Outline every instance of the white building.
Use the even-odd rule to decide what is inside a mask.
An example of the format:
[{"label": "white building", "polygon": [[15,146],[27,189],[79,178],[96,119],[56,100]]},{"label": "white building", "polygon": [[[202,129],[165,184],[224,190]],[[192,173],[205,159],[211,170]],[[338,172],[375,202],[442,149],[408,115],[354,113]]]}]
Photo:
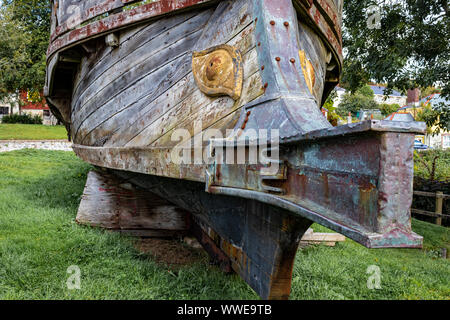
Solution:
[{"label": "white building", "polygon": [[[12,95],[7,98],[2,100],[0,100],[0,120],[4,115],[8,115],[12,113],[18,113],[19,111],[19,105],[16,98],[15,99]],[[11,105],[13,108],[12,112],[11,110]]]},{"label": "white building", "polygon": [[399,92],[394,90],[388,95],[386,96],[387,91],[386,87],[380,86],[376,86],[372,85],[370,86],[373,91],[375,96],[374,99],[378,104],[397,104],[401,107],[407,104],[407,96],[403,95]]}]

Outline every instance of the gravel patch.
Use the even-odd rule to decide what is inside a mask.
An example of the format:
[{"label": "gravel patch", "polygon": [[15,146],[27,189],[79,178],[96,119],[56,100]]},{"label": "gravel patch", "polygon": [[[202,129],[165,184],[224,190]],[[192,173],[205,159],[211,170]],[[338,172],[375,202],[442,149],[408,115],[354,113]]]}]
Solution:
[{"label": "gravel patch", "polygon": [[40,149],[47,150],[68,151],[72,151],[72,143],[64,140],[54,140],[34,141],[10,140],[12,141],[0,140],[0,152],[6,152],[23,149]]}]

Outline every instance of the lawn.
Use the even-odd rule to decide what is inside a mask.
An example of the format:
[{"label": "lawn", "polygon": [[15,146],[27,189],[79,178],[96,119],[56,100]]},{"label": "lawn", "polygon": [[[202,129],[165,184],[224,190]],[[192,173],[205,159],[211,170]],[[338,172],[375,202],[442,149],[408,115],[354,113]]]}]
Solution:
[{"label": "lawn", "polygon": [[42,125],[20,124],[0,124],[0,140],[67,140],[67,132],[64,126],[48,126]]},{"label": "lawn", "polygon": [[[136,250],[131,238],[96,229],[78,226],[74,221],[87,174],[91,167],[80,161],[70,152],[31,150],[23,150],[0,154],[0,299],[257,299],[256,294],[236,275],[226,276],[205,260],[173,271],[155,262],[153,258]],[[349,240],[332,248],[321,246],[309,247],[298,252],[294,269],[292,299],[450,299],[450,261],[439,257],[439,249],[443,247],[450,249],[450,234],[449,229],[413,220],[414,230],[425,237],[425,250],[369,250]],[[81,271],[81,290],[68,290],[66,284],[68,277],[67,268],[72,265],[78,265]],[[371,265],[377,265],[381,271],[381,289],[371,291],[367,287],[367,268]],[[326,231],[321,226],[313,225],[314,231]]]}]

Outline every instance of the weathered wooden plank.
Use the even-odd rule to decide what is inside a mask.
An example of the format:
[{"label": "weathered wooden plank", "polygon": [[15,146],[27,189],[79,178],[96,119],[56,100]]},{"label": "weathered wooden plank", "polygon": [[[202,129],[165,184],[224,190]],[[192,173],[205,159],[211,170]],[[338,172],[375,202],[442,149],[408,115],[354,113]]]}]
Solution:
[{"label": "weathered wooden plank", "polygon": [[[312,95],[316,98],[317,104],[321,104],[325,82],[321,79],[324,79],[327,71],[328,57],[328,51],[319,37],[312,29],[302,22],[298,22],[299,34],[299,47],[304,53],[313,66],[314,78],[312,81]],[[331,52],[329,57],[331,60]]]},{"label": "weathered wooden plank", "polygon": [[437,218],[441,217],[445,217],[450,218],[450,215],[448,214],[441,214],[433,212],[417,209],[412,208],[411,211],[411,212],[416,214],[429,216],[432,217],[437,217]]},{"label": "weathered wooden plank", "polygon": [[320,233],[312,232],[308,233],[308,232],[302,237],[301,241],[306,242],[312,242],[316,243],[325,242],[344,242],[346,238],[346,237],[340,234],[334,233]]},{"label": "weathered wooden plank", "polygon": [[[149,34],[144,33],[142,34],[151,40],[135,50],[130,52],[127,45],[117,49],[117,55],[120,55],[120,51],[124,49],[126,59],[120,59],[118,63],[114,63],[106,72],[102,73],[101,68],[95,72],[100,71],[100,76],[92,72],[92,77],[98,80],[93,82],[89,76],[85,81],[89,88],[79,96],[72,108],[74,117],[79,118],[85,118],[86,114],[90,114],[98,105],[102,105],[121,92],[116,91],[111,93],[111,86],[113,86],[125,76],[135,75],[134,82],[154,68],[159,67],[164,64],[161,61],[159,66],[154,63],[154,56],[169,53],[169,55],[172,48],[194,40],[191,39],[200,35],[201,29],[205,22],[206,17],[209,13],[204,13],[196,16],[187,22],[180,24],[153,37]],[[123,90],[131,85],[125,82],[121,89]],[[109,59],[105,62],[109,65]]]},{"label": "weathered wooden plank", "polygon": [[[168,73],[170,81],[166,84],[173,86],[162,97],[160,94],[165,92],[165,86],[155,86],[159,81],[149,84],[142,88],[150,92],[147,96],[137,99],[138,95],[133,95],[136,100],[130,107],[132,110],[126,110],[126,114],[122,112],[123,109],[118,112],[101,127],[92,131],[92,137],[82,141],[88,145],[97,139],[93,136],[106,137],[105,133],[110,132],[110,128],[119,128],[110,142],[105,145],[122,145],[130,140],[134,137],[142,130],[171,109],[176,106],[181,102],[184,102],[188,95],[192,94],[198,90],[191,73],[182,79],[175,79],[170,77],[172,70],[169,69]],[[244,75],[249,76],[255,73],[259,67],[257,61],[254,38],[252,34],[253,29],[251,24],[232,39],[229,44],[240,48],[242,52],[246,52],[252,48],[254,49],[243,56]],[[190,54],[189,57],[189,62],[182,60],[176,68],[177,75],[180,75],[182,70],[190,71]],[[203,95],[200,91],[196,93],[211,102],[211,100]],[[116,105],[119,103],[114,99]],[[157,89],[152,89],[154,85]],[[175,82],[180,81],[180,83]]]},{"label": "weathered wooden plank", "polygon": [[233,38],[235,37],[251,24],[253,20],[253,10],[252,1],[223,1],[218,6],[206,27],[195,48],[196,51],[201,51],[211,47],[229,42]]},{"label": "weathered wooden plank", "polygon": [[[97,110],[80,126],[79,137],[79,141],[84,144],[91,145],[99,145],[98,139],[109,138],[113,133],[123,127],[124,123],[120,123],[120,118],[125,118],[130,117],[130,112],[135,112],[136,108],[145,106],[144,102],[150,100],[162,93],[171,85],[172,81],[176,81],[189,70],[190,56],[186,54],[179,57],[148,75],[140,80],[132,87],[126,90],[118,97],[105,104],[101,109]],[[116,115],[121,113],[122,117]],[[127,110],[131,108],[134,111]]]},{"label": "weathered wooden plank", "polygon": [[167,201],[145,190],[140,190],[131,184],[107,173],[95,171],[91,171],[88,175],[86,185],[76,219],[77,223],[109,229],[122,230],[163,230],[178,231],[187,230],[189,226],[188,214],[184,211],[176,207]]},{"label": "weathered wooden plank", "polygon": [[[92,128],[90,133],[83,137],[83,143],[89,145],[115,145],[120,146],[120,143],[112,142],[110,136],[115,135],[127,141],[130,140],[126,134],[127,129],[132,129],[136,120],[142,121],[143,112],[151,106],[163,106],[170,105],[172,101],[165,94],[173,85],[173,83],[179,83],[181,79],[188,73],[191,67],[191,60],[190,55],[185,55],[165,66],[154,74],[154,83],[150,86],[155,88],[149,94],[122,108],[118,108],[117,112],[98,126]],[[152,117],[157,116],[152,109]]]},{"label": "weathered wooden plank", "polygon": [[430,198],[442,197],[444,199],[449,199],[450,197],[450,195],[442,194],[444,195],[439,195],[438,193],[432,192],[418,191],[414,191],[413,194],[419,196],[432,197]]},{"label": "weathered wooden plank", "polygon": [[105,0],[101,1],[95,0],[60,0],[55,4],[57,5],[56,14],[58,25],[52,33],[51,36],[50,41],[52,41],[57,37],[96,17],[114,10],[123,7],[125,2],[124,0]]},{"label": "weathered wooden plank", "polygon": [[172,14],[176,11],[188,10],[192,10],[195,5],[199,6],[213,4],[215,0],[162,0],[146,4],[122,13],[113,14],[99,21],[94,22],[67,33],[55,39],[50,45],[47,51],[48,57],[60,50],[69,48],[82,43],[88,39],[91,39],[124,27],[141,22],[147,21],[153,18],[161,16],[165,14]]},{"label": "weathered wooden plank", "polygon": [[[260,79],[256,74],[258,67],[256,55],[256,50],[254,49],[244,56],[244,74],[249,75],[249,79],[244,84],[243,93],[242,97],[239,101],[235,102],[225,96],[214,104],[214,100],[198,92],[188,97],[184,100],[176,108],[171,110],[182,117],[178,124],[176,119],[173,123],[173,128],[183,128],[188,129],[192,134],[193,125],[193,121],[198,120],[202,121],[203,129],[207,129],[223,117],[236,112],[246,103],[258,97],[263,93],[262,86]],[[160,136],[166,136],[165,141],[158,142],[158,145],[168,145],[172,146],[174,142],[170,141],[170,135],[173,130],[170,130],[170,126],[162,126],[170,115],[170,111],[163,116],[159,118],[155,121],[150,123],[145,130],[136,135],[134,140],[126,144],[128,146],[138,146],[138,141],[144,145],[148,143],[148,133],[152,132],[152,128],[161,128],[165,127],[165,134]],[[186,106],[196,107],[200,108],[205,107],[200,111],[191,110],[188,112],[183,112]],[[224,130],[228,128],[232,128],[233,124],[219,129]],[[145,117],[141,122],[146,123]],[[192,77],[189,84],[193,83]],[[156,136],[158,131],[155,131]]]},{"label": "weathered wooden plank", "polygon": [[105,144],[105,146],[123,146],[142,131],[151,123],[160,117],[193,93],[198,88],[196,88],[192,74],[188,74],[171,87],[169,91],[161,95],[151,102],[144,98],[141,102],[137,102],[138,108],[143,107],[139,111],[128,116],[123,117],[128,119],[124,122],[123,122],[121,126]]},{"label": "weathered wooden plank", "polygon": [[[206,127],[230,113],[234,112],[246,103],[254,99],[263,93],[261,83],[261,81],[259,73],[255,73],[244,81],[242,98],[236,102],[229,97],[211,98],[198,91],[186,99],[178,106],[150,125],[143,131],[125,146],[141,146],[148,145],[157,146],[172,145],[170,137],[171,131],[179,127],[193,133],[194,121],[202,121],[203,127]],[[166,139],[156,142],[161,136],[166,136]]]},{"label": "weathered wooden plank", "polygon": [[[74,82],[74,86],[72,96],[73,98],[77,98],[89,87],[89,83],[95,81],[96,78],[91,79],[90,81],[86,81],[86,77],[96,74],[99,76],[103,73],[96,70],[100,68],[104,68],[103,72],[114,63],[112,61],[106,62],[105,58],[112,59],[112,53],[117,51],[115,47],[107,46],[103,39],[95,39],[95,50],[88,52],[88,56],[83,57],[89,59],[89,63],[83,62],[81,63],[81,67]],[[129,42],[136,38],[136,34],[143,32],[148,25],[138,26],[120,31],[119,42],[121,47],[126,47],[128,44],[133,45]],[[106,64],[106,66],[101,66],[102,64]]]},{"label": "weathered wooden plank", "polygon": [[[217,122],[237,112],[247,103],[252,101],[262,95],[264,91],[262,88],[262,81],[259,73],[256,73],[244,82],[243,92],[243,96],[238,102],[230,101],[226,98],[223,99],[225,100],[217,99],[211,103],[203,105],[199,104],[200,110],[193,109],[192,112],[185,114],[182,113],[173,115],[173,118],[166,118],[163,127],[166,128],[165,134],[155,139],[152,138],[157,135],[158,132],[150,137],[143,135],[147,141],[152,141],[149,145],[153,147],[160,146],[164,146],[164,147],[177,145],[180,141],[172,141],[172,134],[174,129],[179,128],[186,129],[194,137],[194,126],[195,122],[201,121],[202,127],[202,131],[212,127]],[[233,127],[222,127],[221,130],[224,131],[227,129],[233,129]]]},{"label": "weathered wooden plank", "polygon": [[[145,129],[137,130],[140,127],[134,127],[133,131],[136,132],[134,138],[124,145],[131,146],[135,146],[147,143],[154,140],[148,140],[148,133],[151,133],[163,135],[180,121],[178,127],[182,127],[181,121],[188,116],[196,117],[200,120],[203,116],[199,108],[203,106],[207,107],[214,103],[214,107],[217,111],[222,110],[229,113],[234,111],[249,101],[253,100],[255,96],[262,94],[262,84],[255,85],[256,79],[249,80],[259,69],[253,34],[253,27],[250,25],[231,40],[228,44],[238,47],[244,52],[252,48],[254,48],[243,56],[244,77],[247,78],[244,82],[244,92],[243,96],[239,101],[235,102],[230,98],[226,97],[214,98],[208,97],[196,88],[191,95],[186,97],[182,96],[179,103],[171,107],[169,106],[165,112],[157,113],[151,113],[153,122],[149,118],[145,123],[141,118],[141,123],[145,124]],[[189,86],[197,87],[191,74],[188,82]],[[177,121],[173,116],[182,117]],[[169,118],[173,118],[171,122],[166,122]],[[234,110],[229,110],[234,105]],[[158,113],[162,115],[157,118]],[[251,86],[252,91],[248,90]],[[192,126],[192,124],[187,125]]]},{"label": "weathered wooden plank", "polygon": [[[117,112],[118,108],[133,102],[142,97],[148,92],[151,92],[151,85],[155,83],[154,73],[163,66],[185,55],[187,50],[195,43],[200,31],[196,31],[190,35],[182,38],[177,42],[170,46],[165,50],[157,52],[144,64],[130,70],[130,71],[123,74],[104,89],[92,100],[77,114],[75,115],[74,128],[83,130],[85,128],[89,131],[94,127],[99,124],[98,119],[104,121],[110,116]],[[75,142],[79,137],[75,135]],[[94,126],[89,122],[94,121]],[[83,128],[80,127],[83,123]]]},{"label": "weathered wooden plank", "polygon": [[[144,26],[139,26],[125,30],[120,35],[121,47],[114,49],[107,47],[105,54],[93,65],[86,76],[78,83],[74,93],[74,97],[81,98],[88,100],[90,96],[96,93],[96,91],[107,85],[102,77],[105,72],[112,68],[118,70],[122,70],[127,67],[130,68],[137,64],[148,55],[152,53],[147,47],[148,43],[155,40],[164,43],[162,35],[169,31],[173,28],[184,24],[199,13],[185,13],[173,17],[161,19]],[[87,92],[84,91],[94,88],[95,89]],[[111,74],[118,71],[111,70]],[[200,18],[205,16],[200,15]],[[74,111],[78,110],[75,107]],[[74,103],[78,106],[80,104]],[[119,65],[115,64],[122,63]]]}]

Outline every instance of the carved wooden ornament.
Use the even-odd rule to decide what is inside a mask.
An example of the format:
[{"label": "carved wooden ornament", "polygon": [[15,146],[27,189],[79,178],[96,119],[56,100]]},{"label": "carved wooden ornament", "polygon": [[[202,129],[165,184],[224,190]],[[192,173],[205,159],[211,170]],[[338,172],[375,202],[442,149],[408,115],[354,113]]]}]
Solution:
[{"label": "carved wooden ornament", "polygon": [[228,95],[235,100],[239,99],[242,93],[243,75],[242,57],[238,49],[228,45],[219,45],[203,51],[193,53],[192,68],[194,77],[198,87],[201,91],[210,96]]},{"label": "carved wooden ornament", "polygon": [[299,52],[300,61],[304,77],[307,85],[311,94],[313,94],[314,90],[315,82],[315,72],[314,67],[311,62],[311,61],[307,59],[305,51],[301,50]]}]

